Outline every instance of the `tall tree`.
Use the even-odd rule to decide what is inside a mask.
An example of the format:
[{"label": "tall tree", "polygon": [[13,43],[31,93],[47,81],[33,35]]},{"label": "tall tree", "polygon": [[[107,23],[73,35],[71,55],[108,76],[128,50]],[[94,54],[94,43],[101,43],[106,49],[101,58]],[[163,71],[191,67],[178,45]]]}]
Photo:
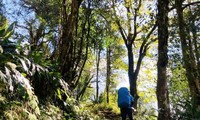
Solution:
[{"label": "tall tree", "polygon": [[77,34],[78,16],[80,4],[81,4],[82,0],[72,0],[70,6],[69,5],[68,7],[70,7],[70,14],[67,13],[67,1],[68,2],[67,0],[63,0],[62,2],[61,17],[61,22],[62,28],[60,32],[59,49],[59,55],[60,67],[61,73],[72,89],[74,89],[73,81],[75,78],[76,74],[75,72],[77,71],[74,71],[76,67],[76,63],[75,62],[77,61],[76,56],[74,56],[75,51],[74,50],[75,45],[76,45],[75,38]]},{"label": "tall tree", "polygon": [[168,4],[169,4],[169,0],[158,0],[158,6],[157,4],[158,12],[157,16],[158,30],[158,53],[157,72],[157,87],[156,91],[158,104],[158,111],[159,109],[158,116],[158,120],[169,120],[170,118],[170,111],[168,94],[167,77],[167,71],[168,57],[167,52],[168,54],[168,13],[169,9]]},{"label": "tall tree", "polygon": [[101,48],[100,48],[96,50],[96,102],[99,102],[99,81],[100,83],[99,76],[99,66],[101,57],[100,56],[101,52]]},{"label": "tall tree", "polygon": [[107,49],[106,53],[107,63],[107,69],[106,69],[107,71],[106,74],[107,72],[106,77],[106,102],[109,103],[109,92],[110,86],[111,72],[111,46],[108,46]]},{"label": "tall tree", "polygon": [[[88,11],[86,14],[84,10],[79,11],[81,7],[81,9],[89,9],[89,5],[92,1],[88,0],[84,3],[86,4],[82,6],[83,0],[65,0],[59,1],[43,0],[42,2],[34,0],[23,0],[25,6],[33,10],[38,16],[46,21],[47,25],[47,26],[44,30],[44,31],[49,30],[53,31],[53,38],[51,38],[51,47],[53,51],[51,57],[50,57],[52,61],[56,61],[59,65],[60,71],[62,75],[65,80],[69,85],[71,89],[75,89],[82,73],[83,68],[87,59],[87,55],[89,43],[88,39],[86,34],[88,34],[86,29],[89,27],[86,21],[91,12],[90,10],[85,10]],[[84,19],[79,19],[80,15],[81,14],[85,14],[86,15]]]},{"label": "tall tree", "polygon": [[[187,25],[185,20],[184,17],[184,11],[185,6],[183,6],[183,4],[184,0],[175,0],[175,4],[178,17],[178,21],[179,33],[181,45],[183,57],[184,66],[186,70],[186,74],[188,81],[192,97],[192,101],[194,101],[193,105],[194,105],[195,110],[200,110],[200,71],[198,67],[199,65],[199,52],[197,51],[198,47],[197,49],[196,33],[197,33],[194,22],[194,19],[190,20],[190,22],[188,22],[190,26]],[[190,35],[190,31],[193,36],[193,40],[192,37]],[[189,28],[193,27],[192,28],[192,29]],[[188,5],[190,5],[189,3]],[[192,16],[194,16],[193,14]]]},{"label": "tall tree", "polygon": [[[149,15],[140,13],[142,5],[146,2],[145,1],[139,0],[123,0],[122,4],[123,2],[124,6],[125,10],[127,11],[122,13],[127,15],[126,16],[126,20],[123,20],[124,16],[120,16],[116,13],[119,12],[118,8],[119,6],[113,0],[113,5],[112,5],[115,17],[114,19],[117,25],[119,31],[124,41],[125,46],[126,46],[128,58],[128,73],[130,88],[130,92],[132,96],[134,96],[135,99],[133,107],[137,109],[137,101],[139,97],[137,93],[137,80],[142,62],[142,61],[145,56],[150,44],[156,39],[154,39],[150,38],[156,28],[158,26],[157,25],[154,19],[154,15],[153,13]],[[139,48],[137,64],[135,65],[134,60],[135,62],[134,54],[133,56],[134,46],[139,40]],[[147,15],[150,19],[149,21],[144,19]],[[143,24],[142,25],[142,21],[147,21]],[[141,37],[139,33],[143,35]],[[141,25],[138,24],[140,23]]]}]

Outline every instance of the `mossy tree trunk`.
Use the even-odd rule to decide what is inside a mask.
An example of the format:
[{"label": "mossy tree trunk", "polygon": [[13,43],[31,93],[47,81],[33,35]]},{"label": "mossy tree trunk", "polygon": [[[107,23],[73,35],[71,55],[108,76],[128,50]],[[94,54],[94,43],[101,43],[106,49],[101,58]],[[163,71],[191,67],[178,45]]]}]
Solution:
[{"label": "mossy tree trunk", "polygon": [[75,54],[76,52],[74,46],[75,48],[75,44],[78,20],[79,8],[82,1],[83,0],[72,0],[70,5],[70,14],[67,13],[67,5],[68,0],[64,0],[62,1],[61,18],[61,25],[62,27],[60,32],[59,49],[59,54],[60,70],[62,75],[65,80],[73,90],[74,86],[73,82],[75,78],[76,74],[75,68],[74,70],[76,64],[75,63],[77,59]]},{"label": "mossy tree trunk", "polygon": [[[192,33],[194,37],[193,37],[194,39],[192,40],[189,33],[190,33],[187,29],[187,25],[184,19],[183,9],[184,11],[183,2],[185,1],[181,0],[175,0],[176,7],[178,18],[179,35],[182,49],[183,58],[184,66],[186,70],[186,74],[188,81],[190,89],[191,95],[192,95],[193,107],[199,110],[200,110],[200,72],[198,67],[199,65],[199,59],[197,59],[199,54],[195,47],[196,45],[192,43],[194,43],[196,42],[196,38],[195,31]],[[196,53],[196,58],[195,56]]]},{"label": "mossy tree trunk", "polygon": [[168,48],[168,8],[169,0],[158,0],[158,6],[157,4],[158,10],[157,18],[158,28],[158,54],[157,71],[158,71],[157,76],[157,87],[156,91],[158,104],[158,111],[159,109],[158,116],[157,120],[169,120],[170,118],[170,111],[168,94],[167,79],[167,73],[168,55],[167,56]]}]

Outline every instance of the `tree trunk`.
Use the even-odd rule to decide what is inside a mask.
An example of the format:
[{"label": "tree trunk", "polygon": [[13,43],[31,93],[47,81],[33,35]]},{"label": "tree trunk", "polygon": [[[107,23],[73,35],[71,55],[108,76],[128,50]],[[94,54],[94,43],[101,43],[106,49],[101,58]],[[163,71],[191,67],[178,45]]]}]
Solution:
[{"label": "tree trunk", "polygon": [[100,48],[97,50],[96,63],[97,61],[96,65],[97,69],[96,67],[97,72],[96,70],[97,73],[96,76],[96,101],[98,104],[99,100],[99,67],[100,59],[100,55],[101,51]]},{"label": "tree trunk", "polygon": [[[91,24],[90,21],[91,23],[90,19],[92,10],[91,9],[90,7],[91,5],[89,1],[88,6],[88,7],[86,11],[85,12],[86,19],[85,20],[82,24],[81,27],[82,25],[82,33],[80,47],[78,52],[78,56],[77,61],[75,66],[75,70],[78,71],[77,69],[79,69],[78,77],[77,78],[75,82],[73,83],[75,83],[74,86],[75,87],[78,85],[81,78],[82,73],[84,69],[84,67],[88,58],[88,53],[90,41],[89,42],[90,32],[90,28]],[[84,49],[83,45],[83,41],[85,38],[85,45],[86,43],[85,50],[85,54],[83,54]],[[82,60],[82,65],[80,68],[80,64]],[[86,29],[86,25],[87,23],[87,27]],[[82,57],[83,56],[85,57]]]},{"label": "tree trunk", "polygon": [[[142,0],[138,0],[140,1],[136,1],[138,6],[134,9],[134,13],[131,9],[132,9],[132,4],[128,4],[127,5],[126,7],[127,11],[127,20],[128,18],[127,24],[127,28],[123,28],[117,16],[116,18],[116,23],[118,26],[119,31],[123,39],[127,49],[128,53],[128,73],[130,88],[130,92],[131,94],[134,98],[134,102],[133,106],[136,110],[137,108],[137,102],[139,97],[137,93],[137,80],[139,73],[141,64],[144,57],[149,46],[152,41],[149,39],[155,29],[156,29],[157,25],[156,23],[150,30],[149,30],[147,35],[142,39],[143,41],[142,45],[140,47],[140,51],[139,56],[136,67],[134,69],[134,57],[132,52],[133,50],[133,44],[137,37],[137,34],[139,34],[137,20],[139,14],[140,8],[142,4]],[[127,2],[129,1],[124,1],[126,3]],[[130,24],[133,23],[133,26]],[[115,14],[116,12],[114,8]],[[118,15],[114,15],[116,16]],[[126,31],[127,29],[127,33]],[[113,3],[114,5],[114,2]]]},{"label": "tree trunk", "polygon": [[111,55],[111,50],[109,45],[107,48],[107,74],[106,78],[107,76],[106,81],[106,102],[109,103],[109,91],[110,87],[109,89],[110,85],[110,81],[111,71],[111,65],[110,67],[111,63],[111,58],[110,60],[111,56],[110,53]]},{"label": "tree trunk", "polygon": [[127,44],[128,56],[128,73],[130,88],[130,93],[134,98],[134,102],[133,106],[136,110],[137,108],[137,99],[138,101],[137,87],[136,83],[137,77],[134,73],[134,60],[132,50],[132,44]]},{"label": "tree trunk", "polygon": [[167,79],[167,75],[166,70],[168,62],[168,54],[167,56],[168,48],[168,7],[169,1],[167,0],[158,0],[158,13],[157,17],[158,27],[158,54],[157,71],[158,71],[157,76],[157,87],[156,91],[158,104],[158,111],[159,109],[158,116],[157,120],[169,120],[170,118],[170,111],[168,94]]},{"label": "tree trunk", "polygon": [[78,86],[78,89],[79,87],[78,92],[76,97],[76,100],[80,100],[83,96],[88,86],[91,81],[91,80],[93,77],[94,76],[90,77],[90,75],[88,75],[86,76],[84,81],[85,81],[83,86],[81,90],[80,86]]},{"label": "tree trunk", "polygon": [[176,8],[178,16],[178,20],[179,34],[181,43],[183,58],[184,66],[186,70],[186,74],[188,81],[190,89],[190,90],[192,97],[192,101],[194,101],[193,105],[194,105],[193,107],[197,109],[200,109],[200,79],[199,74],[200,74],[198,70],[198,62],[197,64],[194,56],[193,49],[191,43],[191,38],[188,37],[189,35],[185,33],[187,32],[186,27],[187,26],[184,20],[183,11],[182,2],[184,1],[180,0],[176,0]]},{"label": "tree trunk", "polygon": [[66,9],[67,0],[63,0],[62,3],[61,20],[62,21],[61,23],[62,29],[60,34],[59,47],[59,52],[60,70],[62,75],[64,79],[69,85],[72,89],[73,87],[73,83],[72,81],[74,80],[76,73],[75,75],[75,71],[73,71],[74,66],[72,64],[74,60],[73,56],[74,52],[74,40],[76,33],[75,35],[76,30],[75,30],[77,25],[78,19],[78,15],[79,7],[81,3],[82,0],[72,0],[71,7],[71,14],[69,15],[67,15],[67,7]]}]

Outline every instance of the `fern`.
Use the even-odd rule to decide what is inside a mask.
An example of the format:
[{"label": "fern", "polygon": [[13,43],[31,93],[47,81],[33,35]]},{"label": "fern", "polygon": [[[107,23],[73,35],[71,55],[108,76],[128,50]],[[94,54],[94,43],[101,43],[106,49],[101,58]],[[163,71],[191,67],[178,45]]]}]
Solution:
[{"label": "fern", "polygon": [[[56,71],[57,66],[52,64],[44,59],[39,60],[37,55],[34,59],[33,54],[30,58],[24,54],[19,54],[16,49],[18,48],[16,44],[8,40],[12,34],[16,23],[14,23],[9,26],[6,24],[0,28],[0,60],[1,58],[0,65],[0,107],[1,105],[0,114],[0,119],[23,119],[21,120],[31,119],[35,120],[43,117],[46,118],[51,117],[56,119],[55,116],[62,118],[61,116],[63,111],[60,109],[62,107],[69,107],[70,111],[66,111],[70,113],[73,107],[74,101],[67,94],[68,88],[68,84],[62,79],[60,73]],[[50,111],[48,111],[48,107],[44,107],[45,105],[52,106]],[[60,107],[56,107],[51,105],[52,103],[57,105]],[[41,107],[39,107],[39,100],[40,102]],[[59,104],[62,102],[63,106]],[[65,103],[68,106],[64,106]],[[38,57],[42,58],[41,56]]]}]

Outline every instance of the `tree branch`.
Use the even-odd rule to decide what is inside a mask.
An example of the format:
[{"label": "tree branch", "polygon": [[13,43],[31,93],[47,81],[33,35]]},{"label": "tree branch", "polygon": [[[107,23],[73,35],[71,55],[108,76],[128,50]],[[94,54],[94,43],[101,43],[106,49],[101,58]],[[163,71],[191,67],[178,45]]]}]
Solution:
[{"label": "tree branch", "polygon": [[126,45],[127,45],[127,36],[126,38],[125,33],[118,19],[116,22],[119,28],[119,30]]},{"label": "tree branch", "polygon": [[137,36],[138,32],[137,34],[137,22],[136,24],[137,18],[137,14],[141,6],[141,0],[139,0],[139,4],[137,8],[135,9],[134,20],[134,31],[133,36],[131,42],[132,45],[134,41]]},{"label": "tree branch", "polygon": [[[198,2],[194,2],[186,4],[181,8],[184,9],[187,7],[192,6],[190,5],[200,4],[200,1],[196,1]],[[174,6],[170,8],[169,11],[169,12],[175,9],[177,7],[175,6]]]},{"label": "tree branch", "polygon": [[157,20],[154,25],[148,34],[147,33],[146,39],[150,39],[149,38],[155,29],[156,29],[157,25]]},{"label": "tree branch", "polygon": [[189,6],[191,5],[200,4],[200,1],[196,1],[198,2],[194,2],[186,4],[182,7],[184,9]]}]

